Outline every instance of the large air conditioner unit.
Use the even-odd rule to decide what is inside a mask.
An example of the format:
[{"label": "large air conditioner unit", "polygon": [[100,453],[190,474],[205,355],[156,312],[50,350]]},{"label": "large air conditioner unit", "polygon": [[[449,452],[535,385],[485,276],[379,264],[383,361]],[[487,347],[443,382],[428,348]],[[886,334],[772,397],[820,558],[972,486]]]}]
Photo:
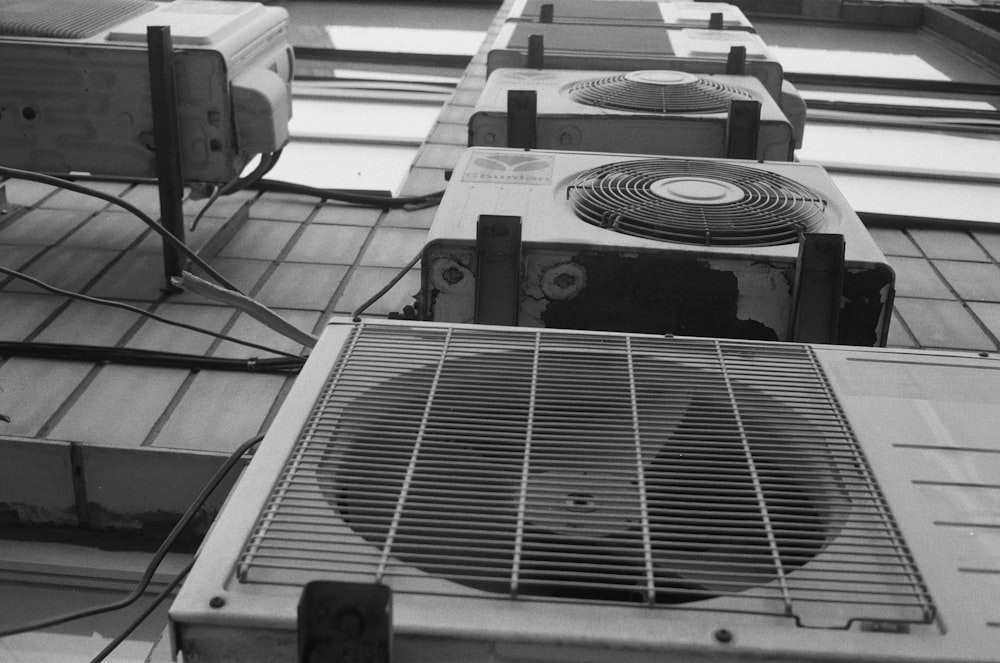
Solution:
[{"label": "large air conditioner unit", "polygon": [[647,25],[678,28],[706,28],[754,31],[751,23],[736,5],[718,2],[658,2],[645,0],[514,0],[507,19],[530,22],[577,23],[596,25]]},{"label": "large air conditioner unit", "polygon": [[801,232],[843,234],[846,246],[837,342],[855,345],[884,345],[894,291],[894,273],[869,234],[822,167],[797,163],[740,161],[532,150],[469,148],[459,161],[429,231],[422,259],[421,318],[441,322],[483,322],[482,311],[504,292],[480,301],[485,261],[491,254],[478,238],[481,217],[520,218],[520,250],[509,268],[518,325],[792,341],[793,296]]},{"label": "large air conditioner unit", "polygon": [[44,172],[88,172],[101,175],[155,177],[155,146],[151,103],[147,30],[148,26],[168,26],[175,53],[181,170],[185,181],[224,182],[234,179],[255,155],[274,152],[287,142],[291,105],[292,55],[286,10],[254,3],[183,0],[163,4],[141,0],[102,0],[79,2],[60,0],[16,0],[0,5],[0,79],[0,164]]},{"label": "large air conditioner unit", "polygon": [[[972,355],[656,336],[381,321],[335,321],[326,330],[207,539],[170,613],[175,647],[189,661],[393,660],[399,663],[753,661],[884,663],[995,663],[1000,646],[1000,510],[997,499],[1000,362]],[[297,607],[305,584],[334,581],[315,610],[304,610],[303,647],[299,647]],[[325,630],[327,658],[311,658],[312,621]]]},{"label": "large air conditioner unit", "polygon": [[[791,161],[794,144],[794,129],[777,104],[755,77],[656,70],[628,72],[515,69],[499,69],[490,75],[468,124],[470,146],[522,147],[511,143],[507,125],[518,116],[508,111],[514,95],[524,91],[534,94],[536,109],[524,122],[531,122],[537,148],[548,149],[711,157],[744,156],[767,160]],[[745,128],[753,133],[757,150],[736,156],[732,151],[734,132],[741,131],[729,117],[733,102],[757,102],[759,117]]]},{"label": "large air conditioner unit", "polygon": [[[758,35],[741,31],[701,29],[668,29],[663,27],[577,24],[550,24],[509,21],[502,26],[487,55],[488,74],[501,68],[529,68],[631,71],[650,69],[670,69],[693,73],[750,75],[759,79],[774,99],[780,103],[783,71],[781,65]],[[746,50],[743,71],[732,71],[732,51],[733,47]]]}]

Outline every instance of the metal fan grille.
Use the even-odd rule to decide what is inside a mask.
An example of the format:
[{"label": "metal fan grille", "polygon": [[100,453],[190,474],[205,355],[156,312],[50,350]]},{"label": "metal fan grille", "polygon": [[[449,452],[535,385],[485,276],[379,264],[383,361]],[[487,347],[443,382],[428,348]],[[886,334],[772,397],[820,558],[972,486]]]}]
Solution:
[{"label": "metal fan grille", "polygon": [[156,8],[155,3],[145,0],[88,0],[84,2],[68,2],[64,0],[24,0],[5,4],[0,10],[0,35],[26,37],[80,39],[93,36],[127,19]]},{"label": "metal fan grille", "polygon": [[[817,228],[825,212],[826,202],[818,192],[789,178],[764,170],[727,162],[701,161],[674,159],[650,159],[610,163],[581,173],[568,188],[567,195],[577,216],[586,222],[621,233],[651,239],[691,244],[721,246],[763,246],[795,243],[800,234]],[[716,201],[659,194],[663,185],[678,181],[695,181],[736,193]]]},{"label": "metal fan grille", "polygon": [[590,79],[577,83],[567,89],[567,93],[574,101],[597,107],[629,111],[639,111],[655,113],[706,113],[727,112],[731,100],[752,99],[751,95],[740,89],[711,79],[690,76],[691,80],[674,85],[663,85],[636,80],[627,74]]},{"label": "metal fan grille", "polygon": [[517,329],[501,330],[364,323],[356,328],[318,400],[236,566],[242,583],[297,585],[319,578],[391,584],[397,592],[644,605],[651,608],[735,611],[792,617],[802,626],[842,627],[855,619],[924,622],[933,617],[930,599],[866,462],[809,347]]}]

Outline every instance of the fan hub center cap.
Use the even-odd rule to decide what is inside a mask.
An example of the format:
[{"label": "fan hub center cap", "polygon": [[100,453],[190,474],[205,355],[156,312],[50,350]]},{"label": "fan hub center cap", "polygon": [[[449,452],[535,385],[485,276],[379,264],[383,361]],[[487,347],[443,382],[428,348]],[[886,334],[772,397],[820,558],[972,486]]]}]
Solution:
[{"label": "fan hub center cap", "polygon": [[654,182],[650,186],[650,191],[653,195],[670,201],[701,205],[720,205],[738,202],[744,198],[744,191],[734,184],[706,177],[685,176],[661,179]]},{"label": "fan hub center cap", "polygon": [[669,86],[689,84],[697,82],[699,77],[688,73],[676,71],[664,70],[643,70],[627,73],[624,78],[633,82],[652,85]]}]

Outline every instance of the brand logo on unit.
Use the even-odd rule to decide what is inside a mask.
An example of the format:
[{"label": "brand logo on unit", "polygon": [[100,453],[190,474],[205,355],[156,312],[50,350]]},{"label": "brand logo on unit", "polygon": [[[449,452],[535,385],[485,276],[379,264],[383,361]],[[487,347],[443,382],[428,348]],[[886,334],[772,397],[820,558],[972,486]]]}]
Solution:
[{"label": "brand logo on unit", "polygon": [[470,182],[491,182],[517,184],[546,184],[550,182],[553,162],[551,158],[534,155],[520,154],[491,153],[477,156],[473,158],[463,177],[463,181]]}]

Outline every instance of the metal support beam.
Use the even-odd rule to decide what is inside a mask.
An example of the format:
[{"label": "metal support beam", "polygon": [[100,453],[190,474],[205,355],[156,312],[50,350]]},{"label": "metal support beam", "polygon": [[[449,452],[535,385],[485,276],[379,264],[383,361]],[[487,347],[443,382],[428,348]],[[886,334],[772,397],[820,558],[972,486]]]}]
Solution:
[{"label": "metal support beam", "polygon": [[791,340],[798,342],[815,343],[837,343],[839,335],[839,317],[843,288],[845,257],[845,241],[843,235],[834,233],[804,233],[801,238],[793,292],[793,303],[791,333]]},{"label": "metal support beam", "polygon": [[[166,230],[184,242],[184,219],[182,206],[184,190],[181,166],[180,143],[180,131],[175,73],[175,60],[169,26],[147,26],[148,60],[155,149],[156,168],[159,190],[160,222]],[[163,247],[164,269],[167,290],[177,291],[170,278],[181,275],[185,261],[178,250],[165,241]]]},{"label": "metal support beam", "polygon": [[476,246],[477,254],[475,313],[475,323],[514,326],[518,324],[520,281],[521,233],[521,216],[481,215],[478,220]]}]

